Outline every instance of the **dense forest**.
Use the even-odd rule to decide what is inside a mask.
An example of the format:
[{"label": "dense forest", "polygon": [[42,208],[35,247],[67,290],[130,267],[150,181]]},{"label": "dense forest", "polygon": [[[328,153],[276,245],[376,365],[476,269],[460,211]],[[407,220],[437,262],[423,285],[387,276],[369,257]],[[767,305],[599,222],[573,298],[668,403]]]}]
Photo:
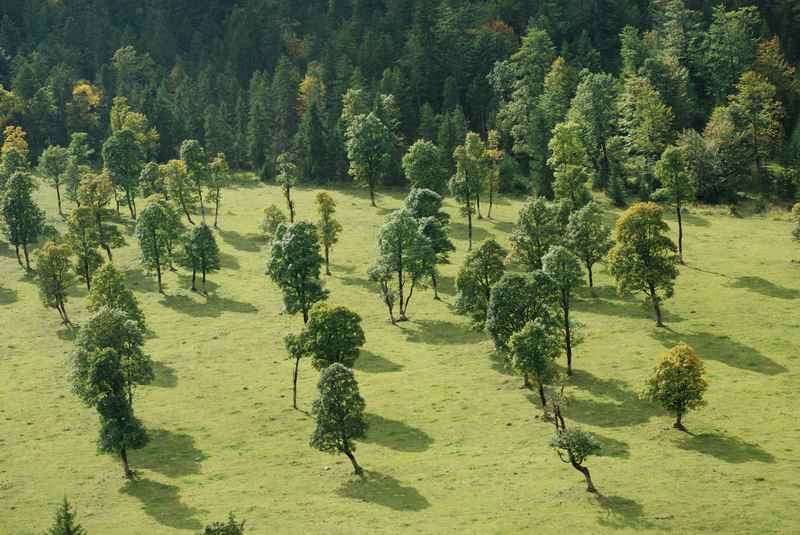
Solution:
[{"label": "dense forest", "polygon": [[501,163],[500,190],[533,191],[552,198],[556,173],[567,167],[622,204],[626,198],[651,198],[661,186],[652,168],[668,145],[681,147],[700,202],[735,202],[744,193],[758,193],[760,199],[793,200],[796,191],[794,163],[800,158],[799,85],[793,65],[800,57],[800,5],[796,1],[628,0],[499,0],[494,1],[410,0],[241,0],[193,1],[3,0],[0,4],[0,127],[15,125],[24,129],[33,163],[48,145],[69,145],[71,133],[85,132],[99,164],[103,141],[113,130],[115,108],[138,112],[147,160],[166,161],[177,157],[182,140],[198,139],[210,154],[225,153],[232,168],[257,170],[266,181],[275,179],[279,155],[289,152],[300,168],[300,182],[317,183],[348,180],[347,115],[370,112],[390,132],[390,161],[378,180],[387,186],[403,183],[402,156],[417,139],[429,139],[438,145],[452,175],[454,150],[471,130],[485,137],[495,128]]}]

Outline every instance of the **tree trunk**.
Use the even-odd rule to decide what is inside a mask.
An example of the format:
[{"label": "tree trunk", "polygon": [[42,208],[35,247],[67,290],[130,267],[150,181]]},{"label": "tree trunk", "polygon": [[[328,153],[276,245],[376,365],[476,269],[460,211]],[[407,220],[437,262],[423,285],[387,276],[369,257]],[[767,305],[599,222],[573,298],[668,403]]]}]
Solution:
[{"label": "tree trunk", "polygon": [[437,278],[435,273],[434,272],[431,276],[432,280],[432,284],[434,291],[434,300],[440,300],[440,298],[438,292],[438,283]]},{"label": "tree trunk", "polygon": [[133,473],[130,468],[128,460],[126,448],[124,446],[120,451],[120,457],[123,465],[124,471],[124,477],[127,479],[133,479]]},{"label": "tree trunk", "polygon": [[589,469],[572,461],[572,465],[575,469],[583,474],[586,480],[587,486],[587,492],[597,493],[597,489],[594,486],[590,474]]},{"label": "tree trunk", "polygon": [[468,251],[472,251],[472,238],[473,234],[472,223],[472,218],[471,207],[468,201],[467,206],[468,230]]},{"label": "tree trunk", "polygon": [[114,199],[116,207],[116,211],[118,218],[120,215],[120,203],[119,201],[117,191],[115,186],[113,189]]},{"label": "tree trunk", "polygon": [[60,191],[60,184],[56,181],[55,187],[57,195],[58,213],[63,219],[64,215],[62,209],[62,203]]},{"label": "tree trunk", "polygon": [[369,187],[371,205],[372,207],[376,207],[375,197],[374,192],[374,187],[375,187],[374,183],[371,179],[368,183]]},{"label": "tree trunk", "polygon": [[220,200],[220,188],[216,188],[215,204],[215,208],[214,225],[213,223],[214,228],[218,228],[218,217]]},{"label": "tree trunk", "polygon": [[134,201],[133,196],[130,190],[126,190],[126,198],[129,209],[130,214],[132,219],[136,221],[136,212],[134,206]]},{"label": "tree trunk", "polygon": [[650,291],[650,297],[654,307],[655,317],[656,317],[657,327],[664,327],[662,320],[662,314],[654,285],[648,282]]},{"label": "tree trunk", "polygon": [[303,314],[304,324],[307,324],[309,319],[309,312],[307,308],[307,307],[304,306],[303,309]]},{"label": "tree trunk", "polygon": [[478,191],[476,194],[476,203],[477,217],[479,220],[483,219],[481,212],[480,201],[480,194]]},{"label": "tree trunk", "polygon": [[492,218],[493,198],[494,194],[493,196],[494,191],[492,186],[490,186],[489,189],[489,205],[487,217],[491,220]]},{"label": "tree trunk", "polygon": [[18,262],[21,267],[24,267],[20,254],[19,245],[17,242],[15,245],[15,249],[16,255]]},{"label": "tree trunk", "polygon": [[293,408],[297,410],[297,386],[299,367],[300,358],[296,358],[293,376]]},{"label": "tree trunk", "polygon": [[588,262],[586,263],[588,275],[589,287],[591,289],[593,289],[593,265]]},{"label": "tree trunk", "polygon": [[25,261],[26,268],[29,272],[31,269],[29,255],[28,249],[28,245],[27,240],[22,243],[23,246],[23,250]]},{"label": "tree trunk", "polygon": [[350,460],[353,466],[354,472],[357,475],[361,477],[364,475],[363,468],[358,464],[354,455],[346,445],[343,447],[343,451]]},{"label": "tree trunk", "polygon": [[198,197],[200,202],[201,214],[201,219],[204,223],[205,221],[205,210],[203,196],[201,187],[198,187]]},{"label": "tree trunk", "polygon": [[570,323],[569,312],[569,297],[565,294],[562,298],[562,305],[564,316],[565,347],[568,367],[567,374],[571,376],[573,374],[572,365],[572,347]]},{"label": "tree trunk", "polygon": [[153,239],[155,259],[157,277],[159,292],[163,294],[162,278],[161,271],[161,267],[159,251],[159,246],[155,231],[153,231]]},{"label": "tree trunk", "polygon": [[205,294],[206,290],[206,271],[205,266],[203,266],[201,272],[202,270],[202,283],[203,291]]},{"label": "tree trunk", "polygon": [[87,291],[91,292],[91,278],[88,260],[88,255],[84,255],[83,262],[84,271],[84,275]]},{"label": "tree trunk", "polygon": [[540,401],[542,405],[543,408],[546,408],[546,398],[543,385],[540,382],[538,385],[538,392],[540,397]]},{"label": "tree trunk", "polygon": [[678,226],[678,240],[679,260],[681,264],[684,264],[682,242],[683,244],[683,235],[682,222],[681,205],[679,201],[678,201],[676,206]]},{"label": "tree trunk", "polygon": [[96,209],[95,215],[95,219],[97,227],[100,242],[107,254],[109,262],[113,262],[113,259],[111,249],[107,242],[103,228],[102,220],[100,214],[99,208]]},{"label": "tree trunk", "polygon": [[531,388],[531,384],[530,380],[529,375],[527,372],[523,372],[523,387],[526,388]]},{"label": "tree trunk", "polygon": [[330,247],[327,245],[325,245],[325,263],[326,275],[331,276],[330,267],[330,258],[329,260]]},{"label": "tree trunk", "polygon": [[192,269],[192,285],[191,290],[194,292],[196,292],[196,269],[194,266]]},{"label": "tree trunk", "polygon": [[684,432],[688,432],[685,426],[684,426],[682,422],[683,410],[678,410],[676,416],[676,420],[674,424],[673,425],[674,428]]},{"label": "tree trunk", "polygon": [[69,326],[73,325],[72,324],[68,316],[63,302],[60,302],[59,305],[64,321],[65,325]]}]

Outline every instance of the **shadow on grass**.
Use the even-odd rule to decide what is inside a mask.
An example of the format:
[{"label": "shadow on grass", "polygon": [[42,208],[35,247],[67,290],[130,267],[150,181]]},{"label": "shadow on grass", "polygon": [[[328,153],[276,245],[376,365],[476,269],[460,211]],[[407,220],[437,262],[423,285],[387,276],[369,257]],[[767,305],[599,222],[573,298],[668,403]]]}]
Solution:
[{"label": "shadow on grass", "polygon": [[12,249],[8,244],[4,243],[0,243],[0,256],[11,258],[16,258],[16,254],[14,249]]},{"label": "shadow on grass", "polygon": [[583,370],[575,370],[572,381],[575,386],[589,392],[596,398],[606,399],[592,399],[582,398],[569,400],[564,411],[566,417],[585,424],[603,427],[621,427],[641,424],[646,422],[652,417],[663,412],[656,405],[640,399],[634,391],[630,390],[625,382],[619,380],[599,378]]},{"label": "shadow on grass", "polygon": [[746,289],[767,297],[788,300],[800,298],[800,290],[788,288],[777,285],[770,281],[760,277],[747,276],[745,277],[738,277],[734,282],[729,285],[732,288],[741,288]]},{"label": "shadow on grass", "polygon": [[0,288],[0,305],[4,305],[13,303],[17,301],[17,291],[12,289],[4,288]]},{"label": "shadow on grass", "polygon": [[[143,292],[157,292],[158,290],[157,284],[155,276],[148,276],[143,270],[136,268],[124,271],[124,275],[129,286],[133,289]],[[164,273],[167,273],[166,269]]]},{"label": "shadow on grass", "polygon": [[361,350],[359,356],[354,365],[354,369],[368,373],[386,373],[401,371],[404,367],[369,351]]},{"label": "shadow on grass", "polygon": [[178,312],[194,317],[219,317],[222,313],[227,312],[244,314],[251,313],[256,313],[258,310],[254,305],[228,298],[217,297],[215,294],[211,294],[204,298],[201,295],[197,301],[190,296],[184,295],[177,295],[165,296],[161,301],[162,304]]},{"label": "shadow on grass", "polygon": [[669,330],[660,330],[654,335],[665,347],[670,348],[682,342],[691,345],[703,359],[714,360],[736,368],[752,371],[766,375],[777,375],[788,371],[785,367],[772,360],[753,348],[732,339],[725,335],[717,335],[705,332],[685,334]]},{"label": "shadow on grass", "polygon": [[[191,289],[191,274],[179,273],[177,275],[180,288]],[[205,293],[214,293],[219,288],[219,284],[213,281],[208,278],[217,275],[216,273],[212,274],[207,274],[207,278],[205,285]],[[198,295],[202,295],[203,288],[201,274],[196,274],[196,286],[198,291]]]},{"label": "shadow on grass", "polygon": [[437,278],[438,289],[438,293],[441,295],[453,296],[456,294],[455,281],[455,277],[440,274]]},{"label": "shadow on grass", "polygon": [[411,317],[411,321],[398,324],[403,330],[409,342],[437,345],[464,345],[482,342],[486,339],[486,335],[473,329],[469,325],[462,323],[456,323],[440,320],[415,320]]},{"label": "shadow on grass", "polygon": [[332,262],[330,268],[332,275],[330,276],[336,277],[340,273],[345,273],[350,274],[355,273],[356,267],[348,264],[338,264]]},{"label": "shadow on grass", "polygon": [[494,227],[498,231],[505,234],[509,234],[513,231],[515,224],[509,221],[499,221],[493,220]]},{"label": "shadow on grass", "polygon": [[[466,222],[458,221],[452,221],[450,224],[450,237],[454,239],[466,241],[468,240],[468,225]],[[479,242],[486,239],[490,236],[489,232],[480,227],[476,226],[476,220],[473,220],[473,247],[476,247]]]},{"label": "shadow on grass", "polygon": [[60,328],[56,332],[57,337],[62,340],[73,342],[77,337],[79,330],[76,325],[72,327],[61,324]]},{"label": "shadow on grass", "polygon": [[630,457],[630,449],[628,443],[593,432],[594,437],[598,440],[601,446],[601,450],[597,455],[603,457],[624,458],[626,459]]},{"label": "shadow on grass", "polygon": [[202,524],[195,517],[200,511],[181,502],[180,497],[180,489],[176,486],[143,479],[128,482],[120,492],[139,499],[142,503],[142,508],[145,513],[161,525],[176,529],[193,530],[202,530]]},{"label": "shadow on grass", "polygon": [[364,478],[355,478],[347,482],[338,490],[338,494],[343,497],[375,504],[399,511],[420,511],[430,506],[429,501],[412,486],[404,486],[397,480],[390,476],[371,471],[365,471]]},{"label": "shadow on grass", "polygon": [[337,276],[335,271],[332,270],[333,277],[338,279],[343,284],[347,286],[357,286],[376,293],[378,292],[378,288],[377,284],[369,280],[369,279],[366,275],[362,276]]},{"label": "shadow on grass", "polygon": [[[627,318],[650,319],[655,325],[655,316],[653,306],[643,300],[637,300],[628,296],[620,297],[614,288],[609,286],[594,287],[593,292],[587,288],[582,288],[579,295],[584,299],[574,301],[573,308],[577,311]],[[669,303],[662,304],[662,318],[665,323],[676,323],[684,321],[683,317],[674,313],[669,310]]]},{"label": "shadow on grass", "polygon": [[491,369],[506,376],[514,376],[518,375],[512,366],[507,355],[499,351],[492,351],[489,355],[491,362]]},{"label": "shadow on grass", "polygon": [[164,363],[156,361],[153,362],[154,380],[150,385],[152,386],[164,388],[174,388],[177,384],[177,377],[175,369]]},{"label": "shadow on grass", "polygon": [[240,264],[238,260],[235,256],[222,252],[220,252],[220,267],[223,269],[237,270],[240,268]]},{"label": "shadow on grass", "polygon": [[599,524],[606,527],[618,529],[629,528],[638,528],[640,529],[653,527],[653,524],[644,517],[644,510],[642,505],[634,500],[618,496],[607,496],[599,495],[596,500],[603,510],[603,514],[598,520]]},{"label": "shadow on grass", "polygon": [[433,438],[423,431],[396,420],[387,419],[381,416],[373,414],[366,415],[369,426],[364,442],[378,445],[398,451],[409,452],[421,452],[427,450],[433,442]]},{"label": "shadow on grass", "polygon": [[[699,227],[710,227],[711,225],[707,219],[694,213],[682,209],[682,221],[684,225]],[[674,223],[677,224],[677,216],[675,208],[671,207],[665,211],[665,219]]]},{"label": "shadow on grass", "polygon": [[743,463],[750,462],[775,463],[774,456],[757,445],[748,443],[736,438],[714,433],[704,433],[704,434],[688,436],[676,444],[680,449],[696,451],[703,454],[712,456],[729,463]]},{"label": "shadow on grass", "polygon": [[219,233],[224,241],[238,251],[249,252],[261,252],[261,238],[256,234],[251,234],[245,235],[233,230],[224,230],[220,229]]},{"label": "shadow on grass", "polygon": [[194,446],[194,438],[187,434],[160,429],[148,431],[149,441],[146,447],[130,453],[131,457],[131,463],[134,468],[142,468],[151,470],[172,478],[180,477],[200,473],[200,463],[206,459],[206,455]]}]

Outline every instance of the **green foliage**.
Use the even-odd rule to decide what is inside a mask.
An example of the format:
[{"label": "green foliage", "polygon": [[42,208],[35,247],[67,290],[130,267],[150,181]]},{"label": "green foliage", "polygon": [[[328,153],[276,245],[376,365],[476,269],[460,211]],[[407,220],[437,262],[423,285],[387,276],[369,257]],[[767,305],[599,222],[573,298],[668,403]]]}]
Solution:
[{"label": "green foliage", "polygon": [[408,181],[412,188],[420,188],[432,190],[440,194],[444,193],[446,189],[448,176],[447,169],[444,165],[444,158],[441,149],[432,142],[421,138],[409,148],[402,161],[403,170]]},{"label": "green foliage", "polygon": [[323,370],[334,363],[339,363],[351,369],[359,355],[360,349],[365,344],[365,336],[361,324],[361,317],[356,313],[343,306],[331,306],[320,301],[311,308],[309,320],[299,338],[303,348],[303,352],[312,358],[312,365],[318,370]]},{"label": "green foliage", "polygon": [[206,275],[219,270],[221,266],[219,249],[212,231],[204,222],[196,226],[185,236],[183,246],[183,253],[180,258],[180,263],[185,267],[192,270],[192,290],[196,290],[195,280],[197,271],[202,274],[203,289],[205,290]]},{"label": "green foliage", "polygon": [[88,290],[91,290],[91,283],[94,273],[104,262],[102,257],[96,249],[101,245],[95,231],[91,211],[86,208],[78,208],[73,210],[67,219],[67,230],[65,239],[75,257],[74,270],[83,278]]},{"label": "green foliage", "polygon": [[733,90],[734,86],[741,76],[755,61],[758,43],[756,32],[761,22],[757,7],[749,6],[727,12],[723,5],[717,5],[713,11],[713,21],[705,35],[705,51],[704,64],[711,94],[720,105]]},{"label": "green foliage", "polygon": [[683,429],[681,420],[686,411],[698,408],[704,404],[703,397],[708,385],[704,377],[705,372],[704,365],[691,346],[682,343],[672,348],[660,359],[647,383],[642,395],[646,399],[660,403],[667,410],[675,414],[677,418],[675,428]]},{"label": "green foliage", "polygon": [[298,184],[299,179],[297,166],[292,160],[292,156],[286,152],[278,156],[276,166],[277,170],[276,183],[281,186],[286,202],[289,215],[289,222],[294,223],[295,208],[291,196],[291,189]]},{"label": "green foliage", "polygon": [[324,260],[320,252],[320,243],[318,231],[311,223],[298,222],[287,226],[283,224],[278,226],[271,247],[266,273],[281,289],[286,310],[291,315],[302,311],[304,323],[308,322],[308,313],[313,304],[327,298],[328,292],[321,287],[320,272]]},{"label": "green foliage", "polygon": [[162,195],[167,193],[167,189],[159,165],[154,162],[148,162],[142,169],[140,176],[138,181],[141,195],[146,198],[157,194]]},{"label": "green foliage", "polygon": [[180,157],[185,167],[186,178],[191,187],[196,193],[200,203],[201,215],[204,219],[205,210],[204,206],[203,191],[209,184],[211,176],[209,169],[207,156],[205,150],[198,140],[192,139],[187,139],[181,144],[180,151]]},{"label": "green foliage", "polygon": [[52,526],[45,532],[45,535],[87,535],[87,533],[77,521],[77,517],[76,513],[66,497],[65,496],[63,502],[58,506]]},{"label": "green foliage", "polygon": [[386,171],[391,160],[392,143],[391,134],[388,128],[374,112],[366,115],[358,115],[354,117],[346,132],[347,141],[346,146],[350,167],[349,172],[356,182],[368,186],[370,193],[371,204],[375,207],[374,190],[378,182]]},{"label": "green foliage", "polygon": [[338,235],[342,230],[342,226],[334,217],[336,210],[336,203],[330,194],[323,192],[319,192],[315,198],[319,220],[317,225],[319,230],[322,244],[324,249],[325,255],[326,274],[330,275],[330,252],[332,248],[338,241]]},{"label": "green foliage", "polygon": [[264,217],[260,226],[260,229],[264,237],[268,241],[272,241],[279,226],[288,222],[288,218],[275,203],[264,209]]},{"label": "green foliage", "polygon": [[542,259],[551,246],[559,243],[563,240],[564,229],[560,217],[559,206],[540,197],[534,200],[527,202],[519,212],[518,221],[511,236],[511,241],[515,257],[530,271],[540,269],[542,265]]},{"label": "green foliage", "polygon": [[164,199],[151,198],[148,205],[142,211],[136,226],[136,233],[140,249],[140,261],[147,271],[155,271],[157,275],[159,292],[163,292],[162,279],[162,267],[170,262],[172,255],[169,245],[170,240],[175,228],[174,224],[177,218],[171,206]]},{"label": "green foliage", "polygon": [[[560,334],[550,325],[539,320],[535,320],[525,324],[522,329],[514,333],[509,340],[509,355],[513,367],[524,376],[526,387],[530,379],[534,380],[542,393],[543,387],[551,383],[559,374],[554,360],[561,354],[562,348]],[[542,394],[541,401],[545,406],[545,399]]]},{"label": "green foliage", "polygon": [[214,216],[214,228],[218,225],[219,208],[222,196],[222,190],[229,185],[231,178],[231,172],[226,157],[224,153],[218,153],[209,164],[209,170],[210,176],[208,198],[210,202],[214,203],[215,207]]},{"label": "green foliage", "polygon": [[160,166],[160,171],[164,179],[169,197],[180,207],[190,224],[194,224],[191,215],[196,209],[200,201],[198,190],[193,186],[188,177],[186,164],[181,160],[172,160]]},{"label": "green foliage", "polygon": [[566,242],[571,251],[578,256],[587,269],[590,289],[593,285],[593,265],[605,259],[613,244],[611,237],[611,228],[605,223],[603,210],[600,205],[594,202],[590,203],[571,214],[566,229]]},{"label": "green foliage", "polygon": [[591,200],[591,194],[587,187],[587,183],[592,177],[592,171],[588,163],[588,157],[581,141],[580,126],[575,122],[562,122],[555,126],[549,143],[550,157],[547,164],[554,170],[555,179],[554,188],[556,200],[568,200],[574,209],[578,209]]},{"label": "green foliage", "polygon": [[62,213],[61,200],[61,192],[60,188],[67,170],[71,155],[69,149],[56,145],[50,145],[40,156],[37,169],[40,175],[46,179],[55,189],[57,194],[59,213]]},{"label": "green foliage", "polygon": [[201,535],[244,535],[245,531],[245,521],[238,522],[234,514],[230,512],[227,522],[213,522],[205,527]]},{"label": "green foliage", "polygon": [[70,321],[65,310],[65,305],[68,299],[68,291],[74,283],[75,278],[70,260],[71,251],[67,245],[59,245],[53,242],[48,242],[36,253],[35,264],[37,276],[36,280],[40,298],[44,306],[54,308],[58,311],[64,324],[69,325]]},{"label": "green foliage", "polygon": [[146,331],[145,319],[139,303],[131,290],[127,285],[124,276],[114,265],[109,263],[97,270],[92,279],[92,287],[87,299],[87,309],[92,313],[96,313],[103,309],[112,309],[122,311],[128,319],[134,322],[142,332]]},{"label": "green foliage", "polygon": [[112,259],[111,249],[123,246],[125,241],[123,236],[117,227],[106,222],[110,216],[107,206],[113,197],[114,187],[108,175],[104,173],[88,173],[81,179],[78,196],[81,206],[86,208],[91,214],[90,219],[93,223],[91,231],[99,243],[105,250],[110,262]]},{"label": "green foliage", "polygon": [[25,259],[25,268],[30,269],[28,247],[36,242],[44,234],[46,217],[44,211],[39,208],[33,198],[33,193],[36,187],[30,174],[17,172],[10,177],[2,194],[2,208],[3,230],[8,243],[15,246],[18,262],[22,265],[18,249],[23,248]]},{"label": "green foliage", "polygon": [[105,169],[108,173],[112,183],[124,193],[132,218],[136,217],[135,203],[134,199],[138,189],[138,183],[144,160],[144,155],[133,131],[126,128],[115,132],[107,139],[103,145],[102,153]]},{"label": "green foliage", "polygon": [[493,239],[489,239],[482,243],[481,246],[467,255],[456,279],[456,308],[459,313],[469,315],[476,324],[482,327],[485,323],[493,286],[502,278],[505,271],[505,262],[508,252]]},{"label": "green foliage", "polygon": [[601,450],[601,446],[593,434],[578,428],[572,428],[559,431],[556,433],[551,441],[551,447],[568,456],[568,462],[574,463],[580,466],[592,455],[598,454]]}]

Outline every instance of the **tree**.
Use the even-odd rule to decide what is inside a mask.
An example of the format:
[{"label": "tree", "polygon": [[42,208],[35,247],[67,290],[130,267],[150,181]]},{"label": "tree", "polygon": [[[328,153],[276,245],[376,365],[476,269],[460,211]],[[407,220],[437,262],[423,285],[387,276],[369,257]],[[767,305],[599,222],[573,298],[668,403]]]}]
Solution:
[{"label": "tree", "polygon": [[281,289],[286,310],[291,315],[302,311],[304,323],[308,323],[309,311],[313,304],[327,298],[328,292],[321,287],[320,272],[324,260],[320,252],[320,242],[317,229],[311,224],[303,221],[288,225],[279,225],[272,243],[270,256],[267,265],[266,273]]},{"label": "tree", "polygon": [[162,267],[168,264],[170,260],[170,254],[168,246],[168,238],[174,218],[170,214],[171,209],[165,201],[157,198],[151,198],[148,205],[141,213],[136,226],[136,233],[140,248],[140,260],[147,271],[156,271],[159,292],[163,294],[162,273]]},{"label": "tree", "polygon": [[230,512],[227,522],[213,522],[205,527],[201,535],[244,535],[245,531],[245,521],[238,522],[234,514]]},{"label": "tree", "polygon": [[580,285],[582,278],[582,272],[579,260],[573,253],[563,246],[553,246],[542,259],[543,271],[551,277],[560,295],[560,303],[563,316],[560,326],[563,332],[564,348],[566,352],[568,368],[568,375],[572,375],[572,348],[577,342],[574,331],[575,326],[570,317],[572,294],[574,289]]},{"label": "tree", "polygon": [[63,501],[59,506],[56,512],[53,524],[45,533],[45,535],[87,535],[86,531],[76,520],[77,516],[71,505],[65,496]]},{"label": "tree", "polygon": [[429,140],[419,139],[409,148],[402,160],[402,166],[407,180],[413,188],[423,188],[432,190],[440,194],[444,193],[447,187],[447,170],[443,163],[443,155],[441,149]]},{"label": "tree", "polygon": [[221,266],[220,261],[219,250],[213,233],[209,227],[204,223],[200,223],[191,230],[185,237],[183,247],[183,253],[180,259],[182,265],[192,270],[192,291],[196,291],[196,275],[199,270],[202,276],[203,293],[205,292],[206,274],[219,270]]},{"label": "tree", "polygon": [[394,315],[394,307],[398,298],[398,292],[397,279],[389,266],[379,262],[370,268],[368,273],[370,280],[378,284],[381,294],[381,299],[388,309],[390,320],[393,325],[397,322]]},{"label": "tree", "polygon": [[591,200],[591,194],[586,185],[592,175],[585,149],[582,144],[580,137],[580,128],[578,124],[573,122],[564,122],[556,124],[549,143],[550,157],[547,164],[554,170],[555,181],[554,190],[556,199],[569,201],[573,210],[580,208]]},{"label": "tree", "polygon": [[[405,200],[406,209],[419,223],[422,234],[429,239],[432,248],[435,255],[436,265],[449,263],[449,253],[456,250],[446,231],[450,220],[449,214],[442,211],[443,201],[442,196],[432,190],[413,188]],[[438,291],[438,273],[435,265],[431,275],[433,289],[435,294],[434,299],[439,300]]]},{"label": "tree", "polygon": [[680,149],[674,146],[670,146],[665,149],[655,168],[655,175],[661,183],[662,187],[661,194],[674,204],[676,210],[678,225],[678,260],[683,264],[683,240],[682,211],[683,203],[691,200],[694,196],[694,185],[686,169],[683,153]]},{"label": "tree", "polygon": [[657,326],[663,327],[660,305],[663,299],[672,297],[674,293],[674,282],[678,274],[676,247],[666,234],[669,229],[662,217],[664,211],[655,203],[639,203],[630,207],[618,220],[615,227],[615,239],[616,243],[609,253],[608,261],[611,274],[616,278],[619,292],[644,292],[654,308]]},{"label": "tree", "polygon": [[197,209],[198,197],[197,190],[193,187],[188,178],[186,164],[181,160],[172,160],[160,166],[160,171],[164,179],[169,197],[178,204],[191,225],[195,225],[190,213]]},{"label": "tree", "polygon": [[35,261],[37,276],[37,284],[41,300],[45,307],[51,307],[58,311],[64,325],[72,327],[64,305],[68,298],[68,291],[74,283],[75,276],[70,261],[70,248],[66,245],[59,245],[51,241],[46,244],[37,252]]},{"label": "tree", "polygon": [[580,258],[587,270],[589,287],[593,289],[593,266],[604,259],[613,245],[611,238],[611,229],[603,220],[603,211],[600,205],[594,202],[590,203],[570,215],[566,230],[566,242],[571,251]]},{"label": "tree", "polygon": [[210,178],[210,174],[205,150],[197,140],[191,139],[185,141],[181,144],[180,151],[180,157],[184,164],[188,181],[195,193],[200,205],[201,219],[205,220],[205,209],[203,197],[203,189],[209,185]]},{"label": "tree", "polygon": [[88,291],[91,291],[91,283],[93,275],[103,263],[103,259],[96,249],[100,246],[94,227],[91,211],[87,208],[76,208],[67,219],[67,231],[65,240],[76,260],[74,268],[84,281]]},{"label": "tree", "polygon": [[70,158],[70,154],[69,149],[56,145],[51,145],[39,156],[38,170],[40,175],[44,177],[56,190],[59,215],[63,216],[61,193],[61,186]]},{"label": "tree", "polygon": [[32,195],[35,187],[31,174],[18,172],[11,175],[2,194],[2,216],[6,238],[10,244],[14,245],[17,259],[20,265],[23,265],[20,255],[20,246],[24,250],[25,268],[30,272],[29,246],[37,241],[45,230],[45,213],[36,204]]},{"label": "tree", "polygon": [[646,399],[660,403],[665,409],[677,415],[674,428],[683,431],[687,431],[682,422],[683,415],[688,411],[704,405],[703,397],[708,385],[704,377],[705,371],[704,364],[690,345],[682,343],[675,346],[659,360],[648,382],[642,396]]},{"label": "tree", "polygon": [[136,213],[135,196],[138,189],[138,180],[144,163],[144,155],[133,131],[126,128],[113,133],[103,144],[102,153],[105,168],[114,186],[121,189],[124,193],[132,219],[136,219]]},{"label": "tree", "polygon": [[167,194],[167,190],[163,175],[158,164],[154,162],[148,162],[142,169],[140,176],[138,181],[141,195],[145,198],[158,194],[163,195]]},{"label": "tree", "polygon": [[429,239],[424,235],[417,221],[405,210],[398,210],[388,215],[378,234],[377,245],[377,257],[376,265],[384,266],[387,271],[393,274],[397,282],[397,296],[399,308],[399,321],[408,321],[407,309],[416,287],[422,284],[425,278],[431,276],[436,263],[436,256]]},{"label": "tree", "polygon": [[599,186],[604,187],[608,185],[610,176],[609,141],[616,133],[616,118],[617,83],[613,75],[602,73],[589,73],[583,76],[579,84],[567,115],[568,120],[578,125],[581,141],[587,152],[597,177]]},{"label": "tree", "polygon": [[502,277],[505,271],[505,262],[508,252],[493,239],[489,239],[482,243],[478,248],[467,255],[456,279],[456,310],[461,314],[466,314],[470,316],[476,325],[482,326],[485,324],[492,288]]},{"label": "tree", "polygon": [[314,402],[312,410],[316,423],[316,427],[310,439],[310,445],[314,448],[327,453],[344,453],[350,460],[356,475],[363,476],[363,468],[357,463],[354,453],[356,448],[353,440],[364,436],[368,426],[364,413],[365,403],[359,392],[358,385],[351,370],[339,363],[335,363],[323,370],[318,386],[320,397]]},{"label": "tree", "polygon": [[218,228],[218,221],[219,209],[222,193],[222,189],[230,184],[231,176],[230,169],[224,153],[218,153],[209,164],[210,178],[210,190],[208,196],[210,201],[214,203],[214,228]]},{"label": "tree", "polygon": [[588,492],[596,493],[597,491],[593,484],[589,469],[583,464],[590,455],[597,454],[601,449],[600,444],[592,434],[579,428],[568,429],[566,428],[558,428],[551,442],[551,447],[556,450],[562,462],[572,465],[574,469],[582,473],[586,480]]},{"label": "tree", "polygon": [[80,205],[85,208],[91,214],[90,218],[93,223],[91,231],[108,256],[109,262],[113,261],[112,249],[124,245],[124,237],[116,226],[106,223],[109,213],[107,206],[113,196],[114,186],[106,173],[88,173],[82,178],[79,188],[79,197]]},{"label": "tree", "polygon": [[500,133],[496,130],[490,130],[488,134],[488,139],[486,153],[486,157],[489,164],[489,169],[485,176],[485,182],[484,186],[489,196],[489,206],[487,215],[488,219],[492,219],[492,212],[495,194],[499,192],[501,180],[501,165],[505,156],[505,152],[501,149],[502,143]]},{"label": "tree", "polygon": [[492,288],[486,320],[486,331],[491,337],[498,351],[507,351],[511,337],[528,323],[538,320],[545,326],[554,328],[558,323],[558,291],[552,278],[541,271],[530,273],[506,273]]},{"label": "tree", "polygon": [[336,204],[332,196],[325,192],[319,192],[315,199],[319,220],[317,224],[324,252],[326,275],[331,275],[330,268],[330,252],[332,248],[338,241],[338,235],[342,230],[342,226],[334,217],[336,209]]},{"label": "tree", "polygon": [[342,306],[331,306],[323,302],[319,302],[311,309],[309,323],[304,327],[302,336],[306,350],[312,359],[312,364],[316,370],[323,370],[335,363],[339,363],[347,367],[352,368],[365,341],[365,337],[361,324],[361,317],[356,313]]},{"label": "tree", "polygon": [[297,166],[293,163],[291,155],[286,152],[278,156],[276,166],[277,168],[276,183],[281,186],[286,202],[289,215],[289,224],[294,223],[295,210],[294,203],[291,197],[291,191],[293,187],[297,185],[299,179]]},{"label": "tree", "polygon": [[347,140],[346,148],[350,166],[349,172],[356,182],[364,184],[369,188],[371,205],[376,207],[374,191],[378,182],[389,166],[393,149],[390,131],[374,112],[364,116],[356,116],[348,127],[346,133]]},{"label": "tree", "polygon": [[289,220],[277,205],[273,204],[264,209],[264,217],[260,226],[261,231],[265,239],[269,242],[273,240],[278,227],[282,224],[286,224]]},{"label": "tree", "polygon": [[454,152],[454,158],[456,161],[456,173],[451,178],[449,184],[450,190],[453,195],[461,206],[461,213],[467,217],[468,227],[468,250],[472,251],[473,232],[472,217],[475,212],[474,201],[480,186],[476,181],[478,177],[473,173],[469,172],[466,149],[462,146],[458,146]]},{"label": "tree", "polygon": [[713,21],[705,35],[704,49],[705,49],[704,65],[707,71],[707,78],[710,92],[718,104],[722,103],[732,91],[737,80],[756,60],[758,43],[756,31],[761,21],[756,7],[750,6],[727,12],[722,4],[713,8]]},{"label": "tree", "polygon": [[128,319],[134,322],[142,332],[146,332],[146,325],[144,315],[134,294],[127,286],[124,275],[111,264],[107,264],[96,271],[92,280],[93,284],[87,299],[87,309],[94,314],[103,309],[110,309],[122,311]]},{"label": "tree", "polygon": [[299,374],[299,364],[301,359],[308,356],[308,352],[306,348],[306,340],[302,333],[299,335],[289,334],[284,337],[284,345],[287,351],[290,360],[294,360],[293,383],[293,408],[297,410],[297,385]]},{"label": "tree", "polygon": [[525,388],[531,388],[531,377],[536,383],[541,404],[544,409],[547,405],[544,388],[559,375],[554,361],[561,354],[562,346],[558,334],[551,326],[539,320],[526,323],[521,330],[514,333],[509,340],[509,351],[513,367],[523,375]]},{"label": "tree", "polygon": [[563,238],[563,226],[560,220],[559,209],[557,205],[541,197],[526,203],[520,211],[517,224],[511,235],[511,241],[514,254],[528,270],[532,271],[542,268],[542,259],[551,246],[559,244]]}]

